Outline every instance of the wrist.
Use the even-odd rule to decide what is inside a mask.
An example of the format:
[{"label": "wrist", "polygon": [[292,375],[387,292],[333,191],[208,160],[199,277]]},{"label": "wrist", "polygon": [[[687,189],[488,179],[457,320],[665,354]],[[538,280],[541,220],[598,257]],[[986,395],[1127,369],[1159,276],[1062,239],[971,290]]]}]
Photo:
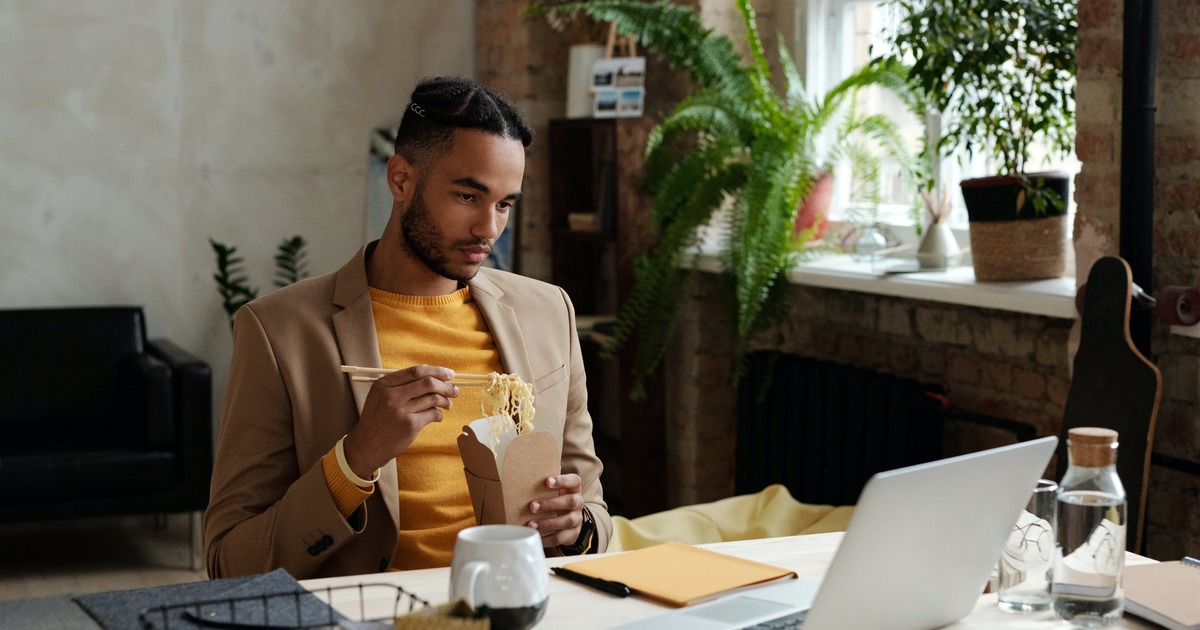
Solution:
[{"label": "wrist", "polygon": [[596,530],[594,518],[588,508],[585,505],[581,510],[583,518],[579,534],[576,540],[569,545],[561,545],[560,548],[563,553],[567,555],[582,555],[590,553],[595,553],[596,549],[595,540]]},{"label": "wrist", "polygon": [[347,457],[344,444],[346,439],[346,435],[337,442],[335,449],[335,453],[337,461],[343,475],[352,482],[361,487],[370,487],[379,479],[380,471],[377,467],[371,474],[366,476],[360,475]]}]

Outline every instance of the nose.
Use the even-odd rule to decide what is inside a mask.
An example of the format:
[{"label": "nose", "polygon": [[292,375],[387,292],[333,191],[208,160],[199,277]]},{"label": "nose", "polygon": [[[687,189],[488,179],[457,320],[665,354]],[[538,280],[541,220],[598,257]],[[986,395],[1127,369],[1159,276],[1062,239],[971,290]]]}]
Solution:
[{"label": "nose", "polygon": [[493,209],[490,209],[483,212],[479,220],[472,231],[473,236],[491,242],[496,240],[504,228],[505,220],[500,214]]}]

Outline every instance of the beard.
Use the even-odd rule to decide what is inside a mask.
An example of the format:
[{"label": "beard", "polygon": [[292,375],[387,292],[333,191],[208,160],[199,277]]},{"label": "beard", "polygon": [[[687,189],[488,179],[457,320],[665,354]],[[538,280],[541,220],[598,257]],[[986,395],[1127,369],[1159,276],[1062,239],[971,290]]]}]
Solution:
[{"label": "beard", "polygon": [[482,246],[491,247],[492,243],[486,239],[469,239],[445,245],[447,239],[441,229],[432,221],[429,210],[423,199],[423,187],[418,187],[408,208],[401,221],[401,228],[407,252],[436,274],[463,284],[471,280],[478,273],[478,266],[466,266],[456,271],[451,265],[446,251],[463,247]]}]

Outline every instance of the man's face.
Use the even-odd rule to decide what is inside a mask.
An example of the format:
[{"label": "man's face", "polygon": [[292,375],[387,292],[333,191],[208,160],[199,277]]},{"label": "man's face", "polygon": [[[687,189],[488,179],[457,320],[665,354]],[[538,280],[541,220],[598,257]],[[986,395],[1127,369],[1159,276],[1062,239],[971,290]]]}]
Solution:
[{"label": "man's face", "polygon": [[429,167],[418,184],[401,219],[401,228],[408,253],[435,274],[462,283],[473,278],[507,223],[514,202],[519,198],[524,166],[524,146],[519,142],[476,130],[457,130],[454,135],[451,149]]}]

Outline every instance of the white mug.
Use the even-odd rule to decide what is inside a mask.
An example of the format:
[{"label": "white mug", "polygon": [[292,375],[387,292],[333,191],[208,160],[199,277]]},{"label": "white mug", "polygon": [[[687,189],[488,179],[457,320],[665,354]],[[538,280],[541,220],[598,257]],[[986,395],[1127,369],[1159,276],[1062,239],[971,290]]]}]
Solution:
[{"label": "white mug", "polygon": [[475,609],[485,609],[491,621],[491,627],[502,630],[519,630],[532,627],[544,614],[548,598],[548,574],[540,537],[537,531],[526,527],[507,525],[482,525],[465,529],[458,533],[452,559],[449,596],[451,600],[462,598]]}]

